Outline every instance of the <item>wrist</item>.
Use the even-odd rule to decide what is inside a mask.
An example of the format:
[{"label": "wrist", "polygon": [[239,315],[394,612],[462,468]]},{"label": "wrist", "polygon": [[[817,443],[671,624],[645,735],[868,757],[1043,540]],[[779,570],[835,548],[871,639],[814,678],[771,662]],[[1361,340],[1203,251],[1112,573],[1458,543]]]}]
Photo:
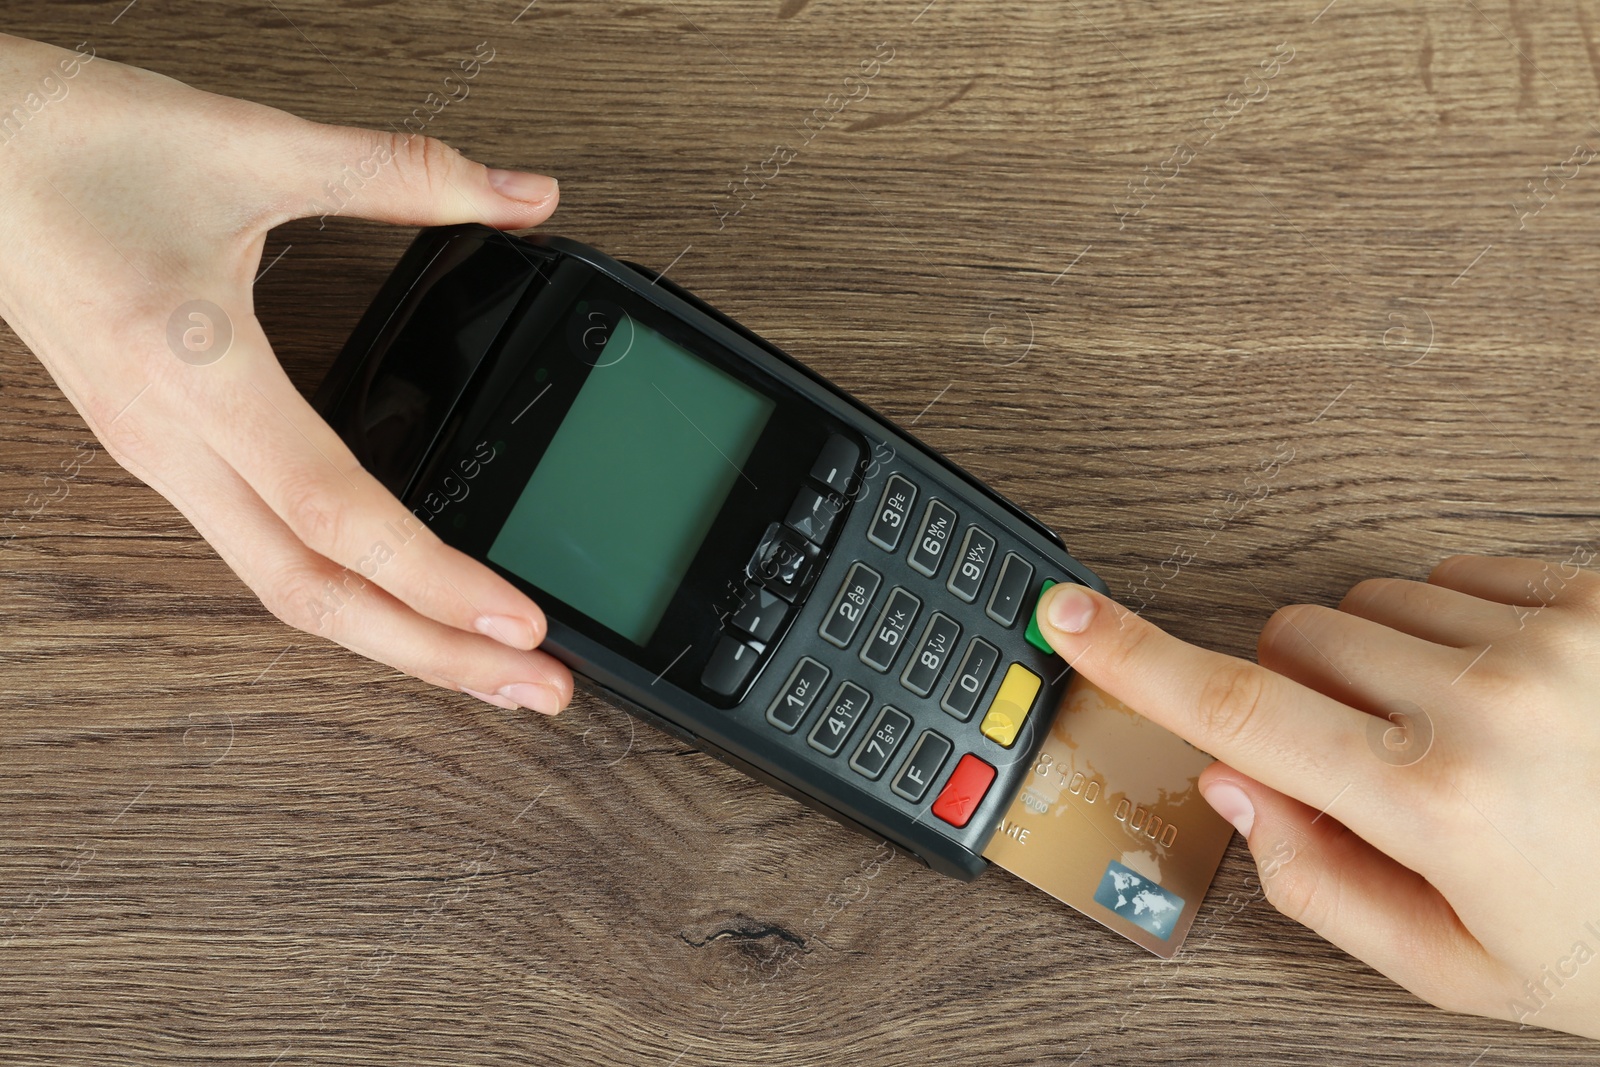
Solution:
[{"label": "wrist", "polygon": [[95,58],[94,46],[85,40],[71,50],[8,35],[0,35],[0,166],[4,165],[16,142],[25,140],[41,115],[51,108],[58,106],[70,96],[74,81]]}]

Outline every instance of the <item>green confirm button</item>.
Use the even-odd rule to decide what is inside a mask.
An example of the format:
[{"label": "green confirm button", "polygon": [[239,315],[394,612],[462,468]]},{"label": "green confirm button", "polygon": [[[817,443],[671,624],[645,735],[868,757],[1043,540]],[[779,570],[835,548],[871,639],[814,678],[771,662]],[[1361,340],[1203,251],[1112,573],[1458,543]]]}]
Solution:
[{"label": "green confirm button", "polygon": [[1045,638],[1039,626],[1037,618],[1037,608],[1044,593],[1058,583],[1054,580],[1047,579],[1042,582],[1035,601],[1035,608],[1030,614],[1025,634],[1026,640],[1035,647],[1046,653],[1054,654],[1054,650]]}]

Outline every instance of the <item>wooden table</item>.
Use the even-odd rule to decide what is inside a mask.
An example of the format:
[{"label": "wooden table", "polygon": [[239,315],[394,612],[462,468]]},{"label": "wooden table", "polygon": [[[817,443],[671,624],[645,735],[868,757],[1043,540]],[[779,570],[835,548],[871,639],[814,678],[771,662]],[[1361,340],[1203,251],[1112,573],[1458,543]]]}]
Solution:
[{"label": "wooden table", "polygon": [[[1595,537],[1600,371],[1592,355],[1600,244],[1600,174],[1573,170],[1574,146],[1599,145],[1600,19],[1587,5],[1516,0],[1122,4],[1103,0],[671,0],[662,4],[505,0],[232,3],[8,0],[6,28],[329,121],[384,127],[401,122],[482,41],[495,52],[470,92],[428,127],[477,158],[558,174],[564,201],[552,229],[660,267],[903,423],[1053,525],[1120,596],[1183,637],[1244,655],[1274,607],[1297,599],[1328,603],[1370,574],[1416,576],[1458,549],[1563,557]],[[1236,841],[1183,956],[1166,965],[1000,871],[966,885],[934,876],[592,699],[545,723],[435,690],[277,624],[171,507],[97,452],[62,499],[22,525],[0,563],[0,901],[14,934],[0,951],[0,1061],[21,1063],[454,1064],[1551,1064],[1600,1063],[1600,1045],[1437,1012],[1274,912],[1246,888],[1254,867]],[[257,301],[286,367],[309,393],[410,234],[342,219],[275,232]],[[10,332],[0,339],[0,514],[22,509],[87,430]],[[876,77],[846,84],[876,54]]]}]

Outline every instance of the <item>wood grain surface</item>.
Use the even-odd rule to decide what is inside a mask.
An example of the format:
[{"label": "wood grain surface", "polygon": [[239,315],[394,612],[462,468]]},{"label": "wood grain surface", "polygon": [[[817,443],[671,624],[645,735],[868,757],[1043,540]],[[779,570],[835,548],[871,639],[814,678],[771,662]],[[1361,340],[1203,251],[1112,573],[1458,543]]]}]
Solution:
[{"label": "wood grain surface", "polygon": [[[560,0],[6,1],[3,28],[328,121],[385,127],[402,121],[482,41],[496,51],[470,92],[427,127],[478,159],[559,175],[563,205],[549,229],[659,267],[902,423],[1053,525],[1118,595],[1182,637],[1246,656],[1270,612],[1288,601],[1331,603],[1367,575],[1417,576],[1455,550],[1564,557],[1596,536],[1600,387],[1593,332],[1600,253],[1600,171],[1529,189],[1600,137],[1600,16],[1586,0],[1124,2],[1120,0],[682,0],[634,4]],[[90,455],[65,496],[17,525],[0,555],[0,1062],[55,1064],[1415,1064],[1600,1064],[1600,1045],[1437,1011],[1282,917],[1250,890],[1254,866],[1236,841],[1185,951],[1166,965],[999,870],[962,885],[885,851],[591,698],[549,723],[435,690],[278,624],[173,508],[110,461],[20,341],[0,335],[0,515],[28,515],[63,458]],[[256,300],[283,362],[309,394],[411,234],[337,218],[276,230]],[[879,50],[893,52],[862,97],[833,113],[846,79]]]}]

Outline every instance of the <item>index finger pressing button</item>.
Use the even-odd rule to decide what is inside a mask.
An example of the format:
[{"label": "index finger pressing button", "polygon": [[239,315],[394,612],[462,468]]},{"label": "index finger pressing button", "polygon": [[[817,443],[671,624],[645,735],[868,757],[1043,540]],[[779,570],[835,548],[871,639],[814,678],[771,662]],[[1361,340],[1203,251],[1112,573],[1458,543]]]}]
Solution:
[{"label": "index finger pressing button", "polygon": [[[1353,832],[1404,864],[1420,854],[1411,805],[1425,802],[1426,793],[1395,793],[1420,788],[1421,779],[1395,777],[1393,764],[1374,758],[1367,734],[1374,717],[1316,689],[1254,663],[1190,645],[1131,612],[1119,613],[1110,598],[1074,582],[1063,582],[1046,593],[1048,603],[1039,620],[1064,658],[1130,709],[1246,775],[1318,810],[1340,797],[1337,817]],[[1057,630],[1050,619],[1063,598],[1076,629]]]}]

